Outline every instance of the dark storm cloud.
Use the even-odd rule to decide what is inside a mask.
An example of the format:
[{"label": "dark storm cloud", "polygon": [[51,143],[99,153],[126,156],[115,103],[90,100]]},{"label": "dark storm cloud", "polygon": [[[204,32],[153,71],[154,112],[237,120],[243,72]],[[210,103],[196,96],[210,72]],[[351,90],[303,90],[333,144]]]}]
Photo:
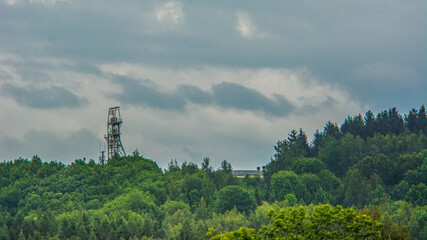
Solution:
[{"label": "dark storm cloud", "polygon": [[20,87],[9,84],[4,84],[1,88],[2,95],[11,98],[20,105],[32,108],[45,109],[72,108],[76,108],[85,104],[89,101],[84,98],[80,98],[65,88],[59,87],[35,88],[24,87]]},{"label": "dark storm cloud", "polygon": [[[407,1],[342,1],[332,0],[317,2],[293,1],[272,1],[265,5],[254,1],[202,1],[194,3],[182,2],[183,21],[178,24],[159,23],[155,13],[162,4],[157,1],[135,1],[124,4],[117,2],[84,1],[76,0],[71,3],[45,5],[20,2],[12,6],[5,1],[0,1],[0,50],[5,53],[34,58],[56,58],[100,64],[105,63],[130,62],[150,66],[171,68],[178,67],[213,66],[237,68],[306,68],[322,81],[338,85],[352,94],[355,99],[371,104],[388,105],[390,101],[403,105],[423,103],[424,97],[425,81],[420,81],[427,73],[425,66],[426,56],[427,28],[426,1],[421,0]],[[397,94],[402,88],[386,81],[378,80],[375,75],[366,75],[362,82],[360,76],[354,73],[363,66],[379,63],[391,64],[400,69],[409,69],[413,74],[401,80],[408,83],[404,92]],[[256,31],[253,35],[265,33],[264,37],[247,38],[236,29],[239,12],[245,13]],[[98,71],[82,67],[81,71]],[[382,91],[385,87],[390,91]]]},{"label": "dark storm cloud", "polygon": [[202,105],[205,104],[210,104],[214,101],[213,96],[211,92],[208,92],[201,89],[195,86],[187,85],[180,85],[177,90],[177,92],[184,96],[187,100],[193,103]]},{"label": "dark storm cloud", "polygon": [[247,88],[241,85],[233,83],[224,83],[226,82],[214,85],[212,89],[215,97],[215,103],[219,106],[226,108],[231,108],[239,110],[258,111],[264,112],[269,115],[280,116],[286,115],[292,111],[293,107],[283,96],[277,95],[274,96],[274,99],[270,99],[266,97],[259,92],[253,89]]},{"label": "dark storm cloud", "polygon": [[123,89],[122,93],[114,94],[113,97],[122,102],[137,105],[166,110],[185,111],[185,105],[190,102],[196,105],[208,105],[220,108],[244,111],[260,112],[266,115],[275,116],[285,116],[295,110],[291,103],[285,99],[285,97],[277,94],[271,99],[265,96],[258,91],[235,83],[229,83],[225,82],[213,85],[211,91],[206,91],[196,86],[188,85],[181,85],[174,91],[161,91],[158,86],[152,82],[147,80],[143,82],[133,79],[120,76],[116,76],[113,81],[121,85]]},{"label": "dark storm cloud", "polygon": [[[61,136],[53,132],[30,130],[24,135],[22,139],[19,139],[8,136],[3,137],[1,140],[0,148],[2,155],[5,159],[0,159],[0,160],[11,160],[19,157],[30,158],[34,155],[38,155],[45,161],[57,160],[68,164],[78,158],[88,157],[91,158],[96,159],[98,146],[101,141],[91,130],[85,129],[81,129],[74,132],[72,132],[67,136]],[[18,153],[20,155],[13,155]]]},{"label": "dark storm cloud", "polygon": [[147,106],[153,108],[166,110],[170,110],[183,111],[185,106],[185,101],[184,97],[179,94],[175,92],[170,92],[162,91],[152,82],[148,80],[142,83],[134,79],[129,78],[121,76],[115,76],[113,81],[121,86],[123,90],[121,93],[115,94],[112,96],[123,103],[125,103],[142,106]]}]

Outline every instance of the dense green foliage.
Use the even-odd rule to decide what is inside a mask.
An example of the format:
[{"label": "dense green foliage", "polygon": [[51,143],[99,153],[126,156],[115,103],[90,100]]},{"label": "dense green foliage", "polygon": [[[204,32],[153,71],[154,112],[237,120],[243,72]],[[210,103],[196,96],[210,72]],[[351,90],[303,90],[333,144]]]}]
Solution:
[{"label": "dense green foliage", "polygon": [[323,130],[315,132],[313,140],[310,144],[303,130],[292,131],[286,139],[277,142],[275,155],[267,165],[262,178],[257,177],[238,179],[233,176],[230,162],[222,161],[220,169],[212,169],[209,158],[203,159],[200,167],[194,163],[178,163],[174,159],[165,170],[160,169],[156,163],[137,155],[113,158],[106,164],[97,164],[92,160],[79,159],[68,165],[56,162],[44,162],[35,155],[31,160],[20,159],[0,163],[0,239],[227,239],[270,239],[282,237],[289,239],[334,239],[338,238],[393,239],[427,239],[427,137],[427,124],[426,111],[423,105],[419,110],[413,109],[403,117],[394,108],[381,112],[375,117],[372,112],[347,118],[341,126],[328,122]]},{"label": "dense green foliage", "polygon": [[[340,206],[332,207],[329,205],[317,205],[312,211],[311,215],[307,215],[307,207],[290,207],[279,212],[272,210],[267,214],[272,218],[270,226],[265,226],[256,233],[255,229],[247,228],[240,228],[235,231],[217,235],[211,238],[211,240],[254,239],[291,239],[289,240],[319,239],[381,239],[381,229],[384,225],[364,214],[360,214],[352,209],[344,209]],[[211,235],[216,231],[212,227],[207,234]]]}]

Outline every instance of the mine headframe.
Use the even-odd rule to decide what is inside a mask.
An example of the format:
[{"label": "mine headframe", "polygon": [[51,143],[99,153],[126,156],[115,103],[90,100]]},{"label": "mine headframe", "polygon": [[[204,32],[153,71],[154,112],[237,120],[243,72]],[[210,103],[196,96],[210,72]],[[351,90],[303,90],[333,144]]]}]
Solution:
[{"label": "mine headframe", "polygon": [[123,122],[120,113],[120,106],[115,106],[117,107],[113,107],[109,108],[107,120],[107,134],[105,135],[105,139],[107,143],[107,154],[108,160],[109,160],[115,156],[126,156],[125,151],[123,145],[121,141],[121,131],[120,129]]}]

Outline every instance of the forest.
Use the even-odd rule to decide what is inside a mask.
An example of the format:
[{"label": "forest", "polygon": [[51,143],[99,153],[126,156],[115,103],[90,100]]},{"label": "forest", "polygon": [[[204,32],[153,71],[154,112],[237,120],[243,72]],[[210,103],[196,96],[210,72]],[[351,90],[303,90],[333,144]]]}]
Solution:
[{"label": "forest", "polygon": [[45,162],[36,155],[31,159],[20,159],[0,162],[0,240],[51,239],[216,239],[427,239],[427,123],[426,110],[424,105],[402,116],[395,107],[382,111],[376,115],[372,111],[344,119],[342,124],[327,122],[322,130],[317,130],[310,142],[302,129],[294,130],[274,145],[275,153],[267,163],[262,176],[237,178],[232,175],[232,163],[224,160],[218,169],[213,168],[208,157],[201,159],[201,163],[171,161],[166,169],[159,168],[155,161],[144,158],[136,149],[132,155],[110,159],[106,164],[100,164],[92,160],[78,159],[68,165],[55,161]]}]

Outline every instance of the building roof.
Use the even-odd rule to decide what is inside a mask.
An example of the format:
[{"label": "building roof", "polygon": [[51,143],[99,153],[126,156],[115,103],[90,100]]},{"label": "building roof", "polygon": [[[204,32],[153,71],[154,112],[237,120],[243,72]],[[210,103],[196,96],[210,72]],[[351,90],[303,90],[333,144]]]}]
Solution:
[{"label": "building roof", "polygon": [[262,171],[254,170],[232,170],[232,175],[239,178],[239,177],[242,178],[246,176],[254,176],[258,175],[262,177]]}]

